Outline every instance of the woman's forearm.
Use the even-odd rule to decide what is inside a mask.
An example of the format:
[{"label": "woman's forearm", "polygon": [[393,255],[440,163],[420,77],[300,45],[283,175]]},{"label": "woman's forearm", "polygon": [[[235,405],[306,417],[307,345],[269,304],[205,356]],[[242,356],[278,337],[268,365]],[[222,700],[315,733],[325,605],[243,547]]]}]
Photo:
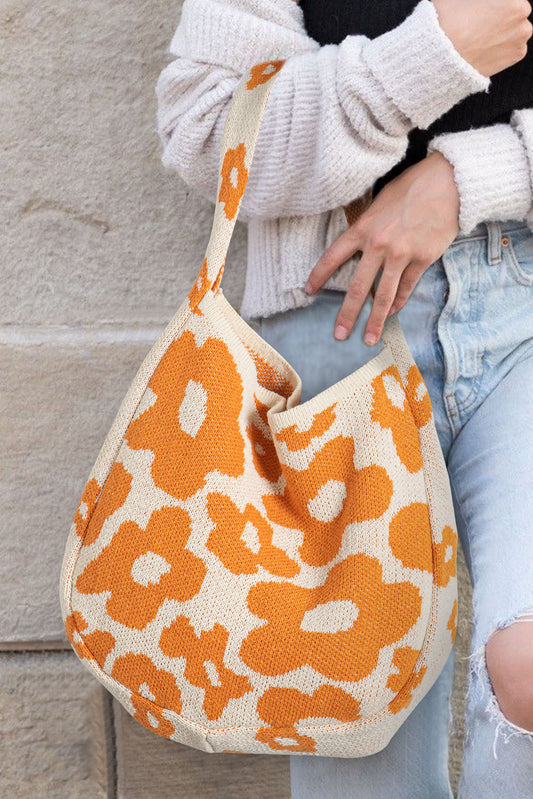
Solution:
[{"label": "woman's forearm", "polygon": [[490,81],[460,56],[439,25],[435,10],[430,0],[422,0],[408,18],[395,29],[372,40],[364,36],[347,36],[341,44],[321,47],[305,33],[300,7],[291,0],[185,0],[181,20],[169,49],[177,58],[164,68],[157,81],[158,129],[164,148],[162,160],[200,194],[214,202],[218,178],[221,137],[226,114],[237,83],[251,65],[265,60],[288,59],[273,85],[263,117],[247,187],[241,206],[241,219],[317,214],[344,205],[362,194],[404,156],[412,127],[424,128],[468,94],[488,89]]}]

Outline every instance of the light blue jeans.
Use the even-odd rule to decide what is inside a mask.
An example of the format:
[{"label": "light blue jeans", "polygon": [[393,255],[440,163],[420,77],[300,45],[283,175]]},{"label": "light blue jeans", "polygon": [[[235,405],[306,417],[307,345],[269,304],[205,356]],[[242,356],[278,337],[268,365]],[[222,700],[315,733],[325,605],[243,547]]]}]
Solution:
[{"label": "light blue jeans", "polygon": [[[524,221],[480,223],[470,234],[457,236],[445,253],[426,270],[398,315],[408,344],[430,394],[436,427],[450,476],[459,536],[473,586],[473,617],[466,700],[465,739],[458,799],[533,799],[533,734],[505,718],[499,706],[487,672],[484,651],[488,636],[533,610],[533,235]],[[450,702],[454,664],[454,648],[439,678],[383,750],[364,758],[336,758],[290,755],[291,799],[453,799],[448,772],[448,735],[453,723]],[[321,289],[312,305],[250,321],[262,336],[292,364],[302,379],[302,402],[356,370],[380,351],[383,341],[367,347],[362,338],[373,301],[369,296],[347,340],[333,339],[334,322],[345,295],[340,291]],[[532,702],[533,690],[523,700]],[[533,657],[529,666],[533,684]]]}]

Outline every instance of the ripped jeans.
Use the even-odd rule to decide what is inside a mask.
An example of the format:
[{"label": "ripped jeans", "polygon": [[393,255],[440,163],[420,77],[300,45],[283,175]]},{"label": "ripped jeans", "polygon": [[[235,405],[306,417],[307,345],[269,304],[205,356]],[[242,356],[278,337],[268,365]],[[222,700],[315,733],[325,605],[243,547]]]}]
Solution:
[{"label": "ripped jeans", "polygon": [[[459,536],[472,583],[473,617],[467,682],[464,750],[458,799],[533,799],[533,625],[519,625],[529,632],[529,647],[505,648],[503,686],[509,686],[513,713],[527,710],[531,724],[526,729],[504,716],[485,659],[485,646],[492,633],[516,622],[533,622],[533,235],[524,221],[480,223],[469,235],[459,234],[443,255],[425,271],[398,315],[409,346],[426,384],[432,403],[436,427],[449,472]],[[290,755],[291,799],[453,799],[448,770],[448,736],[453,723],[450,702],[454,664],[454,649],[438,679],[382,752],[363,758],[333,758]],[[311,305],[251,321],[261,335],[290,362],[302,377],[302,402],[356,370],[380,351],[383,342],[368,347],[362,340],[372,301],[369,295],[347,340],[336,341],[332,329],[345,294],[322,288]]]}]

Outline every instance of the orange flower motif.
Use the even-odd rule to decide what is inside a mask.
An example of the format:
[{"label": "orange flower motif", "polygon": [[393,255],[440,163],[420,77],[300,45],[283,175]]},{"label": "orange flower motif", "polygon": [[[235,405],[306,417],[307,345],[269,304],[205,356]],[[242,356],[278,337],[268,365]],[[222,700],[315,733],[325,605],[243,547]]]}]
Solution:
[{"label": "orange flower motif", "polygon": [[76,529],[76,533],[79,537],[83,537],[90,518],[94,509],[101,487],[95,478],[91,478],[85,485],[82,495],[75,514],[74,521]]},{"label": "orange flower motif", "polygon": [[428,505],[423,502],[414,502],[401,508],[393,517],[389,526],[389,544],[394,555],[408,568],[419,569],[431,573],[433,569],[433,549],[429,511]]},{"label": "orange flower motif", "polygon": [[277,482],[282,472],[275,446],[271,434],[266,415],[268,407],[258,399],[254,393],[254,398],[258,414],[268,434],[267,436],[254,420],[245,429],[251,444],[253,461],[257,473],[271,482]]},{"label": "orange flower motif", "polygon": [[257,86],[265,83],[280,70],[286,59],[281,60],[269,61],[254,65],[250,70],[251,77],[246,84],[246,90],[252,90]]},{"label": "orange flower motif", "polygon": [[447,629],[451,630],[451,640],[453,645],[455,640],[457,629],[457,620],[458,604],[457,599],[455,599],[453,605],[451,613],[447,625]]},{"label": "orange flower motif", "polygon": [[[207,256],[203,261],[197,278],[188,294],[189,306],[192,313],[202,316],[202,312],[197,306],[210,287],[207,268]],[[223,262],[218,274],[212,286],[213,293],[219,286],[222,276],[225,262]]]},{"label": "orange flower motif", "polygon": [[[236,148],[228,148],[225,154],[221,170],[222,179],[217,200],[224,203],[224,212],[227,219],[230,220],[234,218],[246,186],[249,171],[244,162],[246,152],[246,148],[243,142],[240,142]],[[232,182],[232,172],[234,168],[237,172],[236,185]]]},{"label": "orange flower motif", "polygon": [[450,577],[456,576],[457,535],[449,525],[445,525],[442,534],[442,540],[435,547],[436,557],[434,573],[434,581],[438,586],[443,587],[448,584]]},{"label": "orange flower motif", "polygon": [[378,518],[388,509],[393,493],[393,484],[385,468],[374,464],[357,470],[354,466],[354,441],[352,437],[338,436],[325,444],[315,455],[307,469],[301,470],[282,464],[283,472],[286,478],[286,487],[283,495],[263,495],[263,500],[269,520],[286,527],[303,531],[304,537],[300,550],[301,557],[308,565],[323,566],[332,560],[338,552],[346,525]]},{"label": "orange flower motif", "polygon": [[376,666],[381,648],[397,641],[407,633],[420,617],[421,598],[418,588],[408,581],[400,583],[383,583],[380,561],[361,552],[350,556],[332,566],[324,584],[316,588],[305,588],[288,583],[268,582],[257,583],[250,588],[247,600],[250,611],[260,619],[266,619],[268,623],[252,630],[243,642],[239,653],[243,662],[258,673],[271,676],[281,675],[307,664],[328,678],[336,680],[357,681],[370,674]]},{"label": "orange flower motif", "polygon": [[192,312],[200,316],[203,314],[201,312],[196,306],[203,297],[209,287],[209,282],[207,276],[207,257],[205,257],[203,261],[197,278],[188,294],[189,305]]},{"label": "orange flower motif", "polygon": [[308,447],[313,438],[322,436],[332,425],[336,417],[335,408],[336,404],[329,407],[318,413],[313,418],[312,426],[307,430],[300,432],[295,424],[281,430],[277,435],[278,441],[287,443],[287,448],[291,451],[297,451]]},{"label": "orange flower motif", "polygon": [[122,657],[116,659],[112,669],[111,676],[132,691],[131,701],[135,709],[134,717],[148,729],[163,737],[168,738],[175,732],[174,725],[162,716],[162,709],[168,709],[180,714],[182,709],[181,693],[172,674],[162,669],[158,669],[147,655],[129,653]]},{"label": "orange flower motif", "polygon": [[229,635],[228,629],[216,622],[210,631],[202,631],[197,638],[194,628],[186,617],[180,616],[174,620],[170,626],[162,631],[159,643],[160,648],[168,657],[186,657],[184,676],[191,684],[204,689],[205,693],[202,707],[209,721],[220,717],[230,698],[240,698],[246,693],[254,689],[246,676],[236,674],[225,666],[223,659]]},{"label": "orange flower motif", "polygon": [[94,542],[98,537],[104,523],[118,508],[122,506],[128,497],[132,481],[132,476],[125,468],[121,462],[116,461],[113,465],[105,482],[104,486],[93,513],[92,513],[83,542],[84,547]]},{"label": "orange flower motif", "polygon": [[388,708],[392,713],[396,714],[403,708],[408,706],[412,699],[412,692],[420,683],[427,669],[426,665],[413,674],[413,669],[420,653],[420,649],[414,649],[410,647],[400,647],[394,650],[393,663],[400,673],[390,675],[385,686],[390,688],[398,694],[388,703]]},{"label": "orange flower motif", "polygon": [[255,738],[259,741],[268,745],[270,749],[280,751],[305,752],[313,753],[316,749],[316,740],[309,736],[299,734],[295,726],[283,728],[275,728],[263,727],[258,729]]},{"label": "orange flower motif", "polygon": [[154,457],[151,467],[154,484],[176,498],[187,499],[205,484],[205,476],[216,469],[224,474],[236,477],[244,473],[244,440],[239,427],[239,421],[243,400],[243,384],[234,360],[226,345],[216,338],[208,338],[201,347],[197,347],[194,334],[186,329],[180,337],[172,342],[161,360],[148,384],[157,397],[155,402],[129,425],[125,438],[131,449],[145,449],[153,451]]},{"label": "orange flower motif", "polygon": [[373,392],[373,405],[371,411],[371,419],[379,424],[384,429],[390,429],[397,453],[409,472],[414,473],[420,470],[423,465],[420,443],[416,421],[406,396],[402,383],[399,371],[396,365],[390,365],[379,375],[372,380]]},{"label": "orange flower motif", "polygon": [[409,369],[407,375],[407,383],[405,389],[406,395],[418,429],[422,427],[432,418],[432,406],[430,396],[421,374],[416,364],[412,364]]},{"label": "orange flower motif", "polygon": [[224,269],[225,263],[225,261],[223,261],[218,273],[217,276],[213,282],[213,284],[212,289],[214,293],[218,288],[220,284],[222,277]]},{"label": "orange flower motif", "polygon": [[248,503],[242,513],[229,496],[214,492],[208,495],[207,504],[209,516],[217,524],[210,533],[206,543],[207,548],[214,553],[233,574],[255,574],[260,565],[273,574],[290,578],[299,573],[300,567],[279,548],[272,544],[273,528],[254,506]]},{"label": "orange flower motif", "polygon": [[[245,345],[253,359],[257,370],[257,379],[260,385],[269,390],[283,397],[288,398],[293,392],[294,388],[292,384],[251,347],[245,343]],[[261,407],[259,411],[266,424],[268,424],[266,414],[268,408],[261,403],[258,403]],[[256,399],[256,405],[258,404]]]},{"label": "orange flower motif", "polygon": [[315,752],[316,742],[313,738],[298,734],[295,725],[307,718],[321,718],[334,719],[344,722],[349,722],[360,718],[360,703],[341,688],[327,685],[323,685],[310,695],[291,688],[273,687],[266,690],[257,703],[257,709],[259,717],[271,726],[260,728],[256,735],[256,739],[269,745],[272,750]]},{"label": "orange flower motif", "polygon": [[186,601],[198,593],[207,570],[202,560],[185,548],[191,529],[189,514],[180,507],[165,507],[152,512],[145,531],[132,521],[124,522],[95,560],[91,561],[77,578],[76,587],[82,593],[97,594],[107,590],[111,594],[106,603],[107,613],[115,620],[131,628],[142,629],[152,620],[165,599]]},{"label": "orange flower motif", "polygon": [[67,618],[65,622],[65,627],[67,636],[73,648],[80,659],[86,659],[97,663],[102,667],[107,656],[113,649],[115,645],[115,640],[111,633],[103,631],[96,630],[86,636],[82,633],[89,626],[82,614],[78,611],[73,611]]}]

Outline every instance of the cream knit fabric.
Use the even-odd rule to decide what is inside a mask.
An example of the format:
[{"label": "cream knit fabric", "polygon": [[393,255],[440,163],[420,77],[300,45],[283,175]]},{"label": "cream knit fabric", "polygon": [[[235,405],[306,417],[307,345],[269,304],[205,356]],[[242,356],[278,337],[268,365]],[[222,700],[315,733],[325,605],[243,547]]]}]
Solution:
[{"label": "cream knit fabric", "polygon": [[[462,58],[442,29],[432,0],[421,0],[400,26],[372,40],[362,35],[347,36],[339,45],[321,46],[306,34],[301,8],[292,0],[184,0],[181,17],[168,51],[175,57],[162,71],[156,84],[158,131],[164,146],[162,161],[203,197],[215,203],[222,131],[231,98],[242,75],[253,64],[277,58],[289,59],[270,93],[239,218],[248,223],[248,259],[241,313],[245,321],[314,302],[303,290],[307,275],[326,248],[347,228],[343,206],[363,194],[405,154],[411,128],[424,128],[469,94],[490,89],[490,81]],[[482,220],[527,218],[533,231],[533,108],[514,112],[512,122],[433,137],[429,149],[439,149],[453,164],[460,197],[460,230],[467,233]],[[356,253],[324,285],[347,290],[361,254]]]}]

